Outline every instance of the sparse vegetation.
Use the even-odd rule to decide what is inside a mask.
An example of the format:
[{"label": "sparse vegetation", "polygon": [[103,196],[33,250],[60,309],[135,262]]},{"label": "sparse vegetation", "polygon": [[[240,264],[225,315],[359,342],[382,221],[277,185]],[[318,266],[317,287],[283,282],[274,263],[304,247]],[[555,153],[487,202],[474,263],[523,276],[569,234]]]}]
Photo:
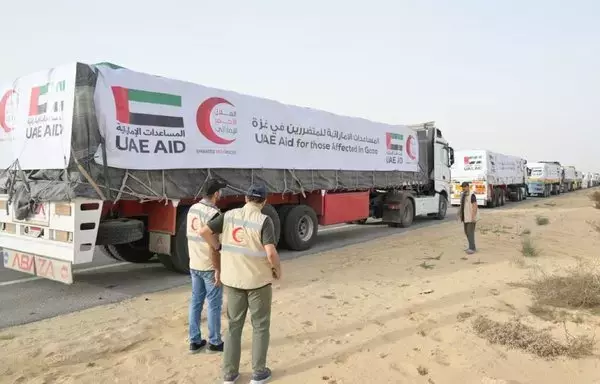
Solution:
[{"label": "sparse vegetation", "polygon": [[582,261],[580,261],[576,267],[568,268],[566,275],[558,275],[554,274],[550,275],[544,274],[526,286],[532,293],[537,304],[570,309],[592,309],[600,307],[600,275],[596,267]]},{"label": "sparse vegetation", "polygon": [[419,266],[424,269],[433,269],[435,265],[434,264],[430,264],[425,261],[423,261]]},{"label": "sparse vegetation", "polygon": [[552,307],[541,305],[536,303],[528,308],[530,313],[546,321],[554,322],[555,323],[569,321],[579,324],[583,323],[583,317],[579,314],[572,314],[564,310],[557,310]]},{"label": "sparse vegetation", "polygon": [[519,235],[522,236],[531,234],[531,230],[526,228],[522,230]]},{"label": "sparse vegetation", "polygon": [[522,323],[516,319],[503,323],[492,320],[484,316],[478,316],[473,322],[473,328],[477,335],[485,339],[490,343],[503,345],[509,348],[523,350],[543,358],[550,359],[563,355],[574,357],[580,357],[591,355],[593,351],[594,339],[587,336],[571,336],[565,329],[566,335],[566,343],[561,343],[553,338],[551,334],[545,330],[538,330]]},{"label": "sparse vegetation", "polygon": [[595,231],[600,233],[600,224],[594,221],[586,221]]},{"label": "sparse vegetation", "polygon": [[418,366],[417,368],[417,372],[422,376],[424,376],[428,374],[429,372],[427,368],[422,366]]},{"label": "sparse vegetation", "polygon": [[594,202],[594,206],[596,209],[600,209],[600,191],[594,191],[594,192],[590,194],[590,199]]},{"label": "sparse vegetation", "polygon": [[549,224],[549,219],[547,217],[541,216],[536,216],[536,224],[541,226]]},{"label": "sparse vegetation", "polygon": [[457,320],[460,322],[462,322],[469,318],[473,316],[473,312],[459,312],[457,315]]},{"label": "sparse vegetation", "polygon": [[535,246],[533,240],[529,237],[524,237],[522,240],[522,245],[521,252],[524,257],[535,257],[539,255],[539,252]]}]

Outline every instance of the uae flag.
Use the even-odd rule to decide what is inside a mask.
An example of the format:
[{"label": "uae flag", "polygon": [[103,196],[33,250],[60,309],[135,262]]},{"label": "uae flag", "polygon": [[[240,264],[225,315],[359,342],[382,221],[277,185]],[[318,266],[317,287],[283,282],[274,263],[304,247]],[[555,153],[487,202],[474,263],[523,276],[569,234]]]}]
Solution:
[{"label": "uae flag", "polygon": [[45,84],[45,85],[37,87],[32,88],[31,93],[29,112],[29,116],[35,116],[47,113],[47,98],[50,84]]},{"label": "uae flag", "polygon": [[112,90],[115,101],[116,109],[116,117],[119,122],[123,124],[169,128],[183,128],[185,124],[181,115],[182,98],[178,95],[119,87],[113,85]]},{"label": "uae flag", "polygon": [[390,132],[386,133],[386,146],[388,151],[402,151],[403,147],[403,134],[389,133]]}]

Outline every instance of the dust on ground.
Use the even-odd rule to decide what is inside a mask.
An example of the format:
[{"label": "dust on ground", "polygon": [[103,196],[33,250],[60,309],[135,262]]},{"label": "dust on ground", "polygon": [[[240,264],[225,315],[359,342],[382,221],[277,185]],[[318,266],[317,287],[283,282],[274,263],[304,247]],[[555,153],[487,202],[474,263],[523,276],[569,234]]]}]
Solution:
[{"label": "dust on ground", "polygon": [[[465,240],[461,225],[454,221],[336,250],[284,262],[284,281],[275,284],[270,347],[268,362],[274,373],[272,383],[300,384],[395,383],[600,383],[595,334],[600,321],[595,305],[566,305],[563,298],[540,296],[539,284],[550,284],[546,278],[562,275],[600,254],[600,210],[594,209],[587,190],[514,204],[511,209],[482,209],[477,235],[479,253],[465,258]],[[187,306],[189,286],[0,331],[0,383],[216,383],[220,381],[220,355],[187,354]],[[245,327],[240,382],[249,381],[251,372],[250,357],[251,327],[248,321]],[[541,355],[527,346],[532,343],[510,342],[523,335],[537,342],[539,334],[556,353]],[[573,340],[588,341],[575,357],[565,349]],[[596,303],[592,290],[597,281],[591,279],[585,287],[589,303]],[[574,287],[559,289],[572,295]]]}]

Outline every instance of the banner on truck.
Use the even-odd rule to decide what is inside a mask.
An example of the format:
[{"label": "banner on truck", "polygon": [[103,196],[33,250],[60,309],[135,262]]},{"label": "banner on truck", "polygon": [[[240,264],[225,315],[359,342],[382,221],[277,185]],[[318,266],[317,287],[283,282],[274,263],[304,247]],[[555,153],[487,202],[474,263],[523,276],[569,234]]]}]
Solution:
[{"label": "banner on truck", "polygon": [[76,71],[76,64],[73,63],[19,78],[12,83],[0,87],[0,171],[9,168],[18,158],[20,167],[24,170],[41,169],[63,169],[67,167],[71,151],[71,139]]},{"label": "banner on truck", "polygon": [[[318,169],[327,170],[395,170],[416,172],[418,168],[419,143],[415,132],[407,127],[372,122],[364,119],[338,116],[324,111],[286,105],[273,101],[131,71],[98,66],[98,78],[94,98],[100,130],[105,139],[108,165],[112,167],[142,170],[208,168]],[[103,163],[100,149],[95,158],[99,165]]]}]

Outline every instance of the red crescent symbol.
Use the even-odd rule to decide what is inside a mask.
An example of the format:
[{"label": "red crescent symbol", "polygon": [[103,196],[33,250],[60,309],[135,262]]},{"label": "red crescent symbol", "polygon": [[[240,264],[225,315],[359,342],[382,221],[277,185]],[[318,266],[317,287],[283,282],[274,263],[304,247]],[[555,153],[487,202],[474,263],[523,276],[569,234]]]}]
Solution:
[{"label": "red crescent symbol", "polygon": [[232,143],[235,139],[228,140],[218,136],[212,127],[210,120],[210,114],[213,109],[216,105],[224,103],[233,106],[230,102],[222,98],[216,97],[205,99],[205,101],[198,107],[196,118],[197,125],[200,131],[207,139],[216,144],[220,144],[224,145]]},{"label": "red crescent symbol", "polygon": [[237,236],[238,232],[242,230],[244,228],[240,227],[236,227],[232,232],[232,237],[236,242],[240,243],[242,242]]},{"label": "red crescent symbol", "polygon": [[1,128],[7,133],[11,132],[13,128],[8,125],[6,121],[6,105],[8,101],[8,99],[16,92],[13,90],[9,90],[4,94],[0,100],[0,128]]},{"label": "red crescent symbol", "polygon": [[413,153],[412,142],[414,141],[414,137],[411,135],[409,135],[409,136],[406,143],[406,147],[407,155],[413,160],[417,159],[416,158],[415,154]]}]

